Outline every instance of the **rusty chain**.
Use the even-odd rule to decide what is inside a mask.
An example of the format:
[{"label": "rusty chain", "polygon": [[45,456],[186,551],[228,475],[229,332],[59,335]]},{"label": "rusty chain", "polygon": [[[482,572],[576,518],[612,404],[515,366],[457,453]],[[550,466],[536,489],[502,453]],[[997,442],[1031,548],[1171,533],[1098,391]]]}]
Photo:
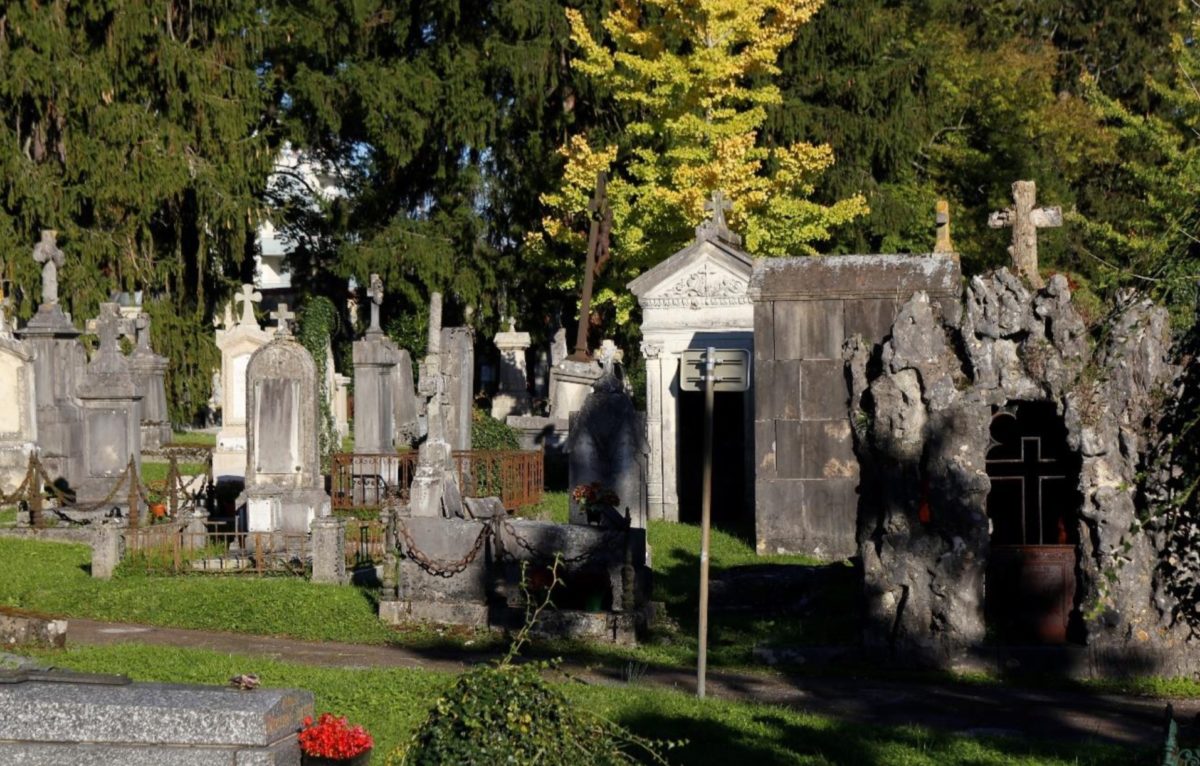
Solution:
[{"label": "rusty chain", "polygon": [[466,570],[477,557],[488,537],[494,534],[494,521],[486,522],[466,555],[457,561],[447,563],[430,557],[417,547],[408,528],[399,518],[395,518],[397,533],[404,543],[402,553],[431,575],[448,579]]},{"label": "rusty chain", "polygon": [[[623,543],[627,530],[610,530],[600,541],[590,548],[573,557],[566,557],[559,554],[547,554],[536,549],[528,540],[517,533],[512,524],[507,518],[500,519],[500,525],[509,536],[537,562],[547,562],[552,561],[556,558],[564,565],[584,563],[598,558],[604,553]],[[517,560],[501,548],[501,553],[513,559]]]}]

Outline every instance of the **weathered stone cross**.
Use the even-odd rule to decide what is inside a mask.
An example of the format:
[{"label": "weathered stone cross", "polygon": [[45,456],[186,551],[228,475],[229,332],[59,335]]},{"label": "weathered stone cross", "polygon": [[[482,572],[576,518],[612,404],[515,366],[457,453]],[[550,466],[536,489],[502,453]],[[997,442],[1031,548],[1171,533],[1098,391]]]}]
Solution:
[{"label": "weathered stone cross", "polygon": [[694,229],[698,240],[720,240],[738,247],[742,241],[740,236],[729,230],[725,216],[725,212],[732,210],[732,203],[720,189],[714,191],[710,201],[704,203],[705,211],[710,212],[712,216]]},{"label": "weathered stone cross", "polygon": [[131,321],[122,316],[118,304],[110,302],[100,304],[100,316],[86,322],[87,330],[98,335],[100,340],[99,353],[120,353],[118,342],[120,336],[132,336],[134,331]]},{"label": "weathered stone cross", "polygon": [[136,330],[137,344],[137,349],[145,351],[150,351],[150,329],[151,321],[149,315],[143,312],[138,315],[134,321],[134,326]]},{"label": "weathered stone cross", "polygon": [[241,292],[234,296],[235,302],[241,302],[242,306],[242,313],[238,324],[253,324],[257,327],[257,322],[254,316],[253,304],[261,302],[262,298],[261,292],[256,291],[252,284],[243,284],[241,288]]},{"label": "weathered stone cross", "polygon": [[1002,211],[994,212],[989,216],[988,225],[992,228],[1011,226],[1013,230],[1012,243],[1009,250],[1013,265],[1018,275],[1024,278],[1037,289],[1045,286],[1038,269],[1037,244],[1037,228],[1062,227],[1062,212],[1059,206],[1035,208],[1036,186],[1033,181],[1017,181],[1012,186],[1014,206]]},{"label": "weathered stone cross", "polygon": [[270,312],[269,317],[277,321],[276,337],[287,337],[291,335],[289,324],[290,320],[295,319],[295,314],[289,311],[287,303],[280,303],[276,311]]},{"label": "weathered stone cross", "polygon": [[42,304],[50,306],[58,303],[58,289],[57,270],[62,267],[65,261],[65,256],[62,250],[58,248],[56,242],[57,232],[53,230],[42,230],[41,239],[33,250],[33,257],[36,262],[42,265]]},{"label": "weathered stone cross", "polygon": [[380,325],[380,309],[384,296],[384,289],[382,281],[378,274],[370,274],[370,286],[367,294],[371,299],[371,314],[370,325],[367,332],[373,334],[382,332]]},{"label": "weathered stone cross", "polygon": [[948,201],[944,199],[938,199],[935,209],[936,233],[936,239],[933,253],[954,253],[951,237],[950,214]]}]

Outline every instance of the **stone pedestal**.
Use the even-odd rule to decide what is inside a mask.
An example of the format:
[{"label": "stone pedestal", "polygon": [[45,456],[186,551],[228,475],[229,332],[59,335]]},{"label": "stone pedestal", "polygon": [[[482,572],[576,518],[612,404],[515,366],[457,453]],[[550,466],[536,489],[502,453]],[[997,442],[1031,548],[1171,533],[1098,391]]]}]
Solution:
[{"label": "stone pedestal", "polygon": [[494,342],[501,355],[499,383],[498,389],[492,400],[491,414],[494,419],[504,420],[511,415],[521,416],[530,414],[531,400],[528,388],[525,353],[531,342],[529,332],[515,332],[515,326],[510,324],[510,331],[498,333],[494,338]]},{"label": "stone pedestal", "polygon": [[213,454],[213,474],[217,482],[244,481],[247,458],[247,394],[246,373],[251,356],[271,341],[271,334],[260,327],[254,316],[252,306],[255,294],[252,289],[237,296],[244,299],[242,317],[216,332],[216,343],[222,354],[220,380],[222,408],[222,425],[217,435],[216,448]]},{"label": "stone pedestal", "polygon": [[91,569],[91,577],[101,579],[111,579],[122,557],[122,534],[127,527],[124,519],[104,519],[95,532],[92,544]]},{"label": "stone pedestal", "polygon": [[319,457],[319,396],[316,366],[307,350],[284,331],[280,331],[274,340],[251,356],[246,371],[248,425],[244,491],[237,502],[245,505],[247,530],[306,534],[315,518],[330,515],[330,500],[325,492]]},{"label": "stone pedestal", "polygon": [[471,426],[474,403],[474,351],[472,330],[466,326],[441,329],[441,370],[446,382],[444,397],[446,412],[446,438],[453,451],[464,451],[472,449]]},{"label": "stone pedestal", "polygon": [[325,516],[314,519],[311,525],[312,555],[312,581],[318,583],[341,584],[346,583],[345,542],[345,520],[331,516]]},{"label": "stone pedestal", "polygon": [[83,412],[75,393],[87,362],[86,352],[78,339],[80,332],[56,304],[41,306],[38,312],[18,334],[32,353],[37,436],[41,462],[52,479],[62,478],[73,486],[82,469],[80,463],[83,444]]},{"label": "stone pedestal", "polygon": [[339,373],[334,375],[333,412],[336,432],[340,440],[350,435],[349,414],[349,388],[352,378]]}]

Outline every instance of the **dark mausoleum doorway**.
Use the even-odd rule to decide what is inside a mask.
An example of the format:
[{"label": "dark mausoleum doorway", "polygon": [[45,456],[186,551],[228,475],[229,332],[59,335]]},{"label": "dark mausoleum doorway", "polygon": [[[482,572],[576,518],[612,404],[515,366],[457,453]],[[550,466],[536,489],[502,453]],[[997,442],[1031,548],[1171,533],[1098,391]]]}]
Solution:
[{"label": "dark mausoleum doorway", "polygon": [[[747,539],[753,539],[753,517],[746,507],[745,455],[750,445],[746,444],[746,393],[714,392],[712,526]],[[678,417],[677,480],[679,503],[679,521],[687,523],[699,524],[701,516],[704,445],[704,392],[679,391]]]},{"label": "dark mausoleum doorway", "polygon": [[1080,496],[1078,491],[1080,458],[1068,448],[1066,427],[1052,402],[1015,402],[998,409],[993,416],[986,468],[992,486],[987,499],[987,513],[992,525],[991,552],[988,564],[985,603],[989,631],[997,641],[1008,643],[1058,644],[1082,640],[1082,622],[1079,616],[1077,584]]}]

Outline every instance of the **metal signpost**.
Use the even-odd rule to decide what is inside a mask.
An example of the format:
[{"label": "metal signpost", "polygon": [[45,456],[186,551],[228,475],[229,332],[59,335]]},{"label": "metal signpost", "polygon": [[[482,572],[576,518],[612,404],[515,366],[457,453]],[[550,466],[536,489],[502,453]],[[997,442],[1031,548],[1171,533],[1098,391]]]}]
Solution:
[{"label": "metal signpost", "polygon": [[721,350],[710,347],[704,350],[684,351],[680,376],[680,388],[684,391],[699,391],[702,384],[705,395],[704,456],[702,494],[699,625],[697,672],[697,697],[705,698],[707,649],[709,570],[713,438],[714,392],[745,392],[749,386],[749,353],[743,349]]}]

